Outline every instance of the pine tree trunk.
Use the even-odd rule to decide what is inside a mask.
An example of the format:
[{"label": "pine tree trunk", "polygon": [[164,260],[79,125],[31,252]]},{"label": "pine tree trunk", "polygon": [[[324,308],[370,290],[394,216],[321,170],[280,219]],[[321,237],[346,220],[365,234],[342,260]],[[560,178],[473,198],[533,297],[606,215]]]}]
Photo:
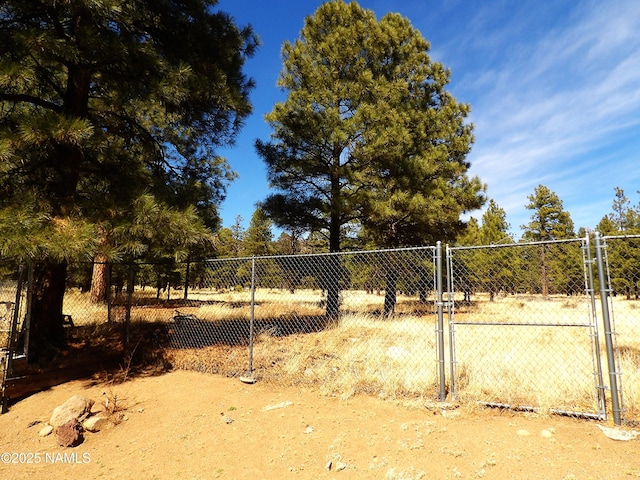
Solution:
[{"label": "pine tree trunk", "polygon": [[[326,314],[328,318],[334,320],[338,318],[339,314],[339,303],[340,289],[339,285],[341,273],[340,270],[340,259],[338,255],[332,255],[328,257],[329,261],[329,270],[327,292],[327,297]],[[329,242],[330,252],[337,254],[340,250],[340,213],[338,207],[332,205],[331,216],[329,230]],[[339,178],[335,176],[331,178],[332,190],[332,197],[335,203],[338,204],[339,194]]]},{"label": "pine tree trunk", "polygon": [[383,314],[385,318],[391,316],[394,312],[397,299],[397,287],[398,273],[396,269],[391,267],[387,270],[386,277],[384,308],[384,314]]},{"label": "pine tree trunk", "polygon": [[541,276],[542,296],[546,298],[549,294],[548,279],[546,259],[546,249],[545,245],[541,245]]},{"label": "pine tree trunk", "polygon": [[419,289],[419,302],[422,304],[427,304],[429,300],[428,295],[429,293],[426,287],[421,286]]},{"label": "pine tree trunk", "polygon": [[61,346],[64,342],[63,311],[63,302],[66,283],[67,262],[57,264],[46,262],[35,264],[33,280],[33,292],[31,304],[31,320],[29,336],[29,351],[30,361],[49,361],[55,353],[55,349]]},{"label": "pine tree trunk", "polygon": [[106,256],[103,254],[97,254],[94,259],[91,284],[90,302],[94,304],[104,303],[107,301],[108,283],[108,265]]},{"label": "pine tree trunk", "polygon": [[327,292],[326,315],[328,319],[335,320],[339,317],[340,303],[340,289],[339,285],[340,279],[340,259],[338,255],[330,255],[327,259],[328,268],[327,275]]}]

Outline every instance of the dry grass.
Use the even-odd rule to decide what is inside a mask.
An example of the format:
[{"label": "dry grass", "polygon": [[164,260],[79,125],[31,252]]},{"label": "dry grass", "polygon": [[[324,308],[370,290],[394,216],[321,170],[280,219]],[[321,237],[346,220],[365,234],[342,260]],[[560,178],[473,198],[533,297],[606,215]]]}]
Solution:
[{"label": "dry grass", "polygon": [[436,373],[435,336],[421,336],[425,329],[425,320],[417,318],[404,318],[400,320],[381,320],[366,316],[346,316],[336,328],[312,334],[300,335],[291,340],[268,336],[261,338],[254,353],[263,365],[276,364],[278,368],[272,372],[267,369],[262,373],[266,378],[278,381],[282,378],[292,379],[296,382],[318,386],[324,394],[349,397],[357,393],[375,394],[382,398],[393,399],[408,397],[433,397],[436,391],[437,380]]},{"label": "dry grass", "polygon": [[[415,297],[398,296],[397,315],[390,319],[380,319],[385,295],[362,292],[344,292],[340,308],[347,313],[335,324],[323,324],[324,307],[322,291],[302,290],[292,294],[285,290],[265,290],[256,291],[254,309],[257,337],[254,342],[253,373],[258,379],[279,384],[315,386],[326,395],[348,397],[362,392],[383,398],[416,401],[432,400],[437,394],[438,374],[433,303],[420,304]],[[590,319],[590,304],[585,297],[551,297],[519,296],[497,297],[491,302],[487,296],[475,295],[471,304],[458,303],[455,313],[456,322],[470,321],[502,324],[489,326],[469,325],[456,326],[456,392],[460,401],[484,401],[592,412],[597,408],[590,330],[587,326]],[[248,369],[248,320],[251,314],[251,299],[249,291],[190,291],[189,302],[180,302],[181,292],[172,292],[170,297],[177,300],[155,303],[155,291],[136,292],[135,303],[145,304],[132,310],[132,321],[170,322],[176,310],[203,320],[192,335],[218,335],[190,347],[168,349],[167,357],[175,367],[235,376],[244,375]],[[625,405],[627,418],[640,418],[640,302],[612,299]],[[104,322],[107,307],[88,304],[87,295],[72,291],[65,299],[65,312],[72,315],[76,325]],[[603,331],[600,327],[600,350],[603,361],[604,381],[608,381]],[[447,376],[449,372],[448,328],[445,323]],[[124,309],[114,309],[117,320],[124,319]],[[542,326],[537,324],[581,325],[572,327]],[[513,323],[536,324],[532,326],[514,326]],[[599,301],[595,308],[601,321]]]},{"label": "dry grass", "polygon": [[628,301],[616,298],[611,301],[615,326],[617,350],[619,357],[621,375],[620,380],[624,403],[624,407],[629,418],[640,419],[640,301]]}]

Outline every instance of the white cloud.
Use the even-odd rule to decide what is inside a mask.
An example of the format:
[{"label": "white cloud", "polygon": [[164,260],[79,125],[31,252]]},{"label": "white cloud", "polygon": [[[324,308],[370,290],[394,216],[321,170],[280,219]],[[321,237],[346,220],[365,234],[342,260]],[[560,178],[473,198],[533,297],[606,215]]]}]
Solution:
[{"label": "white cloud", "polygon": [[[541,183],[564,191],[556,191],[561,198],[572,198],[564,204],[580,227],[577,217],[591,225],[608,212],[614,186],[627,179],[610,172],[616,162],[623,171],[633,166],[628,148],[617,156],[613,150],[629,142],[640,142],[638,130],[640,126],[640,43],[640,2],[580,3],[563,27],[549,30],[539,37],[529,37],[525,43],[519,36],[516,42],[503,34],[492,36],[501,40],[502,44],[491,43],[492,47],[501,49],[505,59],[485,71],[466,70],[462,82],[455,86],[473,106],[472,120],[476,126],[476,144],[469,158],[473,165],[472,172],[489,184],[489,193],[506,211],[514,229],[527,222],[528,214],[524,207],[535,186]],[[594,194],[605,182],[607,199],[587,197],[584,186],[598,184]],[[604,210],[594,212],[592,205],[604,206]],[[603,149],[609,149],[606,158],[601,157]],[[475,23],[483,24],[483,17]]]}]

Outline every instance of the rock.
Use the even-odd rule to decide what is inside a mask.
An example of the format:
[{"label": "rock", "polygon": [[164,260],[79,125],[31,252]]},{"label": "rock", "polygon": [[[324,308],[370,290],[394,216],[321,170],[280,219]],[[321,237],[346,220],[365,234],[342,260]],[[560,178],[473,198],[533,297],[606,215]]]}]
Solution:
[{"label": "rock", "polygon": [[82,443],[83,439],[82,430],[82,426],[75,417],[57,428],[57,437],[59,445],[65,447],[74,447]]},{"label": "rock", "polygon": [[614,440],[623,441],[627,441],[636,439],[640,433],[634,430],[624,430],[619,428],[615,428],[605,427],[601,425],[597,424],[596,426],[609,438]]},{"label": "rock", "polygon": [[262,410],[265,411],[269,411],[271,410],[283,408],[293,404],[293,402],[291,401],[284,401],[277,404],[265,406]]},{"label": "rock", "polygon": [[52,433],[53,431],[53,427],[50,425],[46,425],[46,426],[42,428],[39,432],[39,436],[41,437],[45,437]]},{"label": "rock", "polygon": [[112,426],[111,420],[107,417],[101,415],[97,415],[88,418],[82,423],[82,427],[87,431],[92,432],[97,432],[103,430]]},{"label": "rock", "polygon": [[441,414],[444,417],[449,419],[456,418],[461,416],[461,412],[459,411],[442,409]]},{"label": "rock", "polygon": [[86,397],[75,395],[70,398],[64,403],[54,409],[49,424],[55,429],[68,422],[73,419],[82,420],[90,413],[94,403],[94,401]]}]

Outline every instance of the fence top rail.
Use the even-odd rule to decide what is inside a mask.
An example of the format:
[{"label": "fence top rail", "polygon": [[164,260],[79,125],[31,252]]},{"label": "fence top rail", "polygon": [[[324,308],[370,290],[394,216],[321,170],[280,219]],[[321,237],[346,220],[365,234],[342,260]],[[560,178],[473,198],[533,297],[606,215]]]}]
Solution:
[{"label": "fence top rail", "polygon": [[605,240],[614,239],[635,239],[640,238],[640,234],[624,234],[622,235],[609,235],[601,237]]},{"label": "fence top rail", "polygon": [[578,238],[566,239],[562,239],[543,241],[521,242],[517,242],[506,244],[494,244],[471,246],[452,246],[447,245],[447,250],[471,250],[476,249],[499,248],[510,248],[530,246],[571,243],[588,241],[588,237],[576,237]]},{"label": "fence top rail", "polygon": [[335,252],[309,253],[301,254],[286,254],[276,255],[254,256],[239,257],[219,258],[210,258],[203,261],[205,262],[228,261],[232,260],[241,261],[262,260],[266,259],[293,258],[332,256],[342,255],[341,256],[360,254],[368,254],[387,253],[419,251],[435,251],[436,247],[434,246],[423,246],[419,247],[409,247],[390,249],[364,250],[359,250]]}]

